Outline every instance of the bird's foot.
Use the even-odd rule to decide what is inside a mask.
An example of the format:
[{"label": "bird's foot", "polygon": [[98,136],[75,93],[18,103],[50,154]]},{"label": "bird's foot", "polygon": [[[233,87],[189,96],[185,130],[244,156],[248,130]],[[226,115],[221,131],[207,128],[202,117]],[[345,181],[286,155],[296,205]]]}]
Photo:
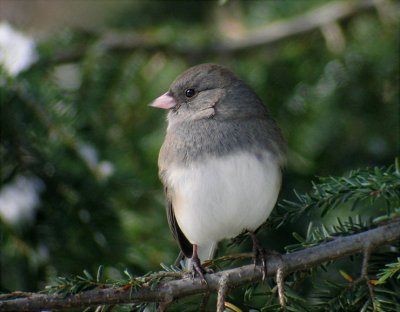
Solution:
[{"label": "bird's foot", "polygon": [[267,260],[269,256],[274,255],[277,253],[275,251],[269,250],[264,249],[262,245],[261,245],[254,232],[249,231],[249,233],[252,239],[253,243],[253,261],[255,266],[260,265],[261,265],[262,269],[262,280],[265,280],[268,271],[267,268]]},{"label": "bird's foot", "polygon": [[190,263],[190,267],[192,278],[200,277],[201,281],[203,284],[207,284],[207,282],[204,276],[204,274],[211,272],[213,272],[211,270],[204,268],[199,257],[198,256],[197,250],[197,246],[195,243],[193,246],[193,254]]},{"label": "bird's foot", "polygon": [[200,260],[197,256],[195,258],[194,255],[191,259],[191,270],[192,278],[200,277],[202,283],[208,284],[207,283],[204,276],[207,272],[205,270],[202,266]]}]

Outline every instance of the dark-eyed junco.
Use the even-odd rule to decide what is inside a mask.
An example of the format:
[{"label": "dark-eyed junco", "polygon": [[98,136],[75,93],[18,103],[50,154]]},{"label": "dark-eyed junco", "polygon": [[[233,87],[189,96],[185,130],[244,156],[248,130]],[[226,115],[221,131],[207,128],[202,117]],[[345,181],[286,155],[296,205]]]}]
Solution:
[{"label": "dark-eyed junco", "polygon": [[170,228],[184,255],[192,260],[194,270],[199,271],[200,260],[212,258],[217,244],[220,240],[234,237],[245,231],[255,231],[268,217],[276,202],[281,184],[281,167],[284,161],[285,144],[278,126],[271,117],[260,99],[252,89],[225,67],[215,64],[200,64],[189,69],[176,78],[168,91],[153,102],[151,106],[169,110],[166,136],[159,155],[159,175],[165,187],[167,202],[167,214]]}]

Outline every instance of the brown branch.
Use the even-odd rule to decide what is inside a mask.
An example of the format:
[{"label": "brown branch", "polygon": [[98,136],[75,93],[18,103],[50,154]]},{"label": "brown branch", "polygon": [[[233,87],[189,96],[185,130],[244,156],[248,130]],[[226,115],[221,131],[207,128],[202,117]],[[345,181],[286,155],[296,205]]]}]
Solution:
[{"label": "brown branch", "polygon": [[280,302],[280,306],[284,309],[286,308],[286,301],[284,287],[284,271],[282,267],[280,266],[278,266],[276,273],[276,281],[277,285],[279,302]]},{"label": "brown branch", "polygon": [[225,309],[225,299],[228,292],[228,287],[229,275],[227,274],[223,274],[219,280],[218,294],[217,301],[217,312],[223,312]]},{"label": "brown branch", "polygon": [[374,300],[375,296],[373,287],[368,276],[368,266],[371,254],[371,250],[370,246],[366,245],[364,250],[363,253],[363,258],[361,272],[361,276],[360,278],[364,280],[367,286],[369,294],[369,296],[373,306],[373,310],[376,311],[376,301]]},{"label": "brown branch", "polygon": [[[161,43],[156,37],[148,35],[142,35],[135,33],[128,33],[108,32],[100,36],[94,47],[99,50],[116,53],[121,52],[130,52],[138,50],[155,51],[165,51],[184,56],[206,55],[232,52],[244,50],[277,42],[297,35],[315,30],[337,22],[350,17],[361,11],[370,10],[376,8],[376,1],[372,0],[360,0],[356,1],[338,1],[327,4],[298,16],[282,21],[275,22],[259,28],[252,30],[245,31],[233,39],[220,34],[220,43],[204,44],[202,49],[197,46],[185,46]],[[51,61],[55,63],[74,62],[78,61],[89,51],[87,46],[65,50],[55,54]],[[41,65],[40,61],[36,66]]]},{"label": "brown branch", "polygon": [[283,21],[276,22],[243,34],[241,37],[234,40],[230,39],[223,41],[217,48],[218,51],[234,51],[272,43],[300,34],[308,32],[349,17],[360,11],[366,10],[375,8],[375,0],[361,0],[359,1],[340,1],[329,3],[299,16]]},{"label": "brown branch", "polygon": [[[250,265],[240,267],[206,275],[207,285],[201,282],[199,278],[194,279],[188,278],[165,282],[161,282],[157,287],[142,287],[135,291],[128,287],[97,289],[67,296],[29,293],[16,293],[14,298],[6,297],[0,298],[0,311],[34,311],[48,309],[82,308],[91,306],[136,303],[145,302],[170,302],[177,299],[197,294],[211,292],[218,292],[221,278],[225,276],[227,280],[227,286],[232,289],[262,280],[263,271],[261,267]],[[306,270],[328,261],[363,252],[367,249],[372,250],[384,245],[400,240],[400,220],[396,219],[392,222],[364,232],[344,237],[338,237],[331,241],[299,251],[284,255],[270,258],[268,262],[268,277],[276,276],[277,271],[280,267],[287,274],[301,270]]]}]

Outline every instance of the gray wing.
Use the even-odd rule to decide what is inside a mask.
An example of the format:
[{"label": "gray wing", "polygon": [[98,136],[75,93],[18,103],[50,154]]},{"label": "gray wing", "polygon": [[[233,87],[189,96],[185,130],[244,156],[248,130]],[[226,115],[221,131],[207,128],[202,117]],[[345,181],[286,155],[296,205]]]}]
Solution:
[{"label": "gray wing", "polygon": [[177,242],[180,248],[183,253],[187,258],[191,258],[192,256],[193,247],[181,230],[179,226],[175,217],[175,216],[172,203],[168,195],[167,188],[165,188],[165,190],[167,201],[167,215],[169,226],[174,238]]}]

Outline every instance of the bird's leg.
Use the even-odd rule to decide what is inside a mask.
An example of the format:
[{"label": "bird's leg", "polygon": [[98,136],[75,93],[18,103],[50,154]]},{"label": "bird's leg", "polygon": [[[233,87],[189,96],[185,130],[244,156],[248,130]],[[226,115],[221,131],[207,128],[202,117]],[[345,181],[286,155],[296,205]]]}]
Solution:
[{"label": "bird's leg", "polygon": [[267,263],[266,258],[267,258],[265,249],[262,246],[256,236],[254,232],[250,231],[248,231],[252,239],[253,245],[253,260],[255,265],[257,265],[257,263],[261,263],[262,269],[262,280],[265,280],[265,278],[267,274]]},{"label": "bird's leg", "polygon": [[201,265],[201,262],[198,256],[197,249],[197,244],[193,244],[193,252],[191,260],[191,264],[192,276],[194,279],[196,276],[196,275],[200,277],[203,283],[207,283],[204,277],[204,275],[205,271]]}]

